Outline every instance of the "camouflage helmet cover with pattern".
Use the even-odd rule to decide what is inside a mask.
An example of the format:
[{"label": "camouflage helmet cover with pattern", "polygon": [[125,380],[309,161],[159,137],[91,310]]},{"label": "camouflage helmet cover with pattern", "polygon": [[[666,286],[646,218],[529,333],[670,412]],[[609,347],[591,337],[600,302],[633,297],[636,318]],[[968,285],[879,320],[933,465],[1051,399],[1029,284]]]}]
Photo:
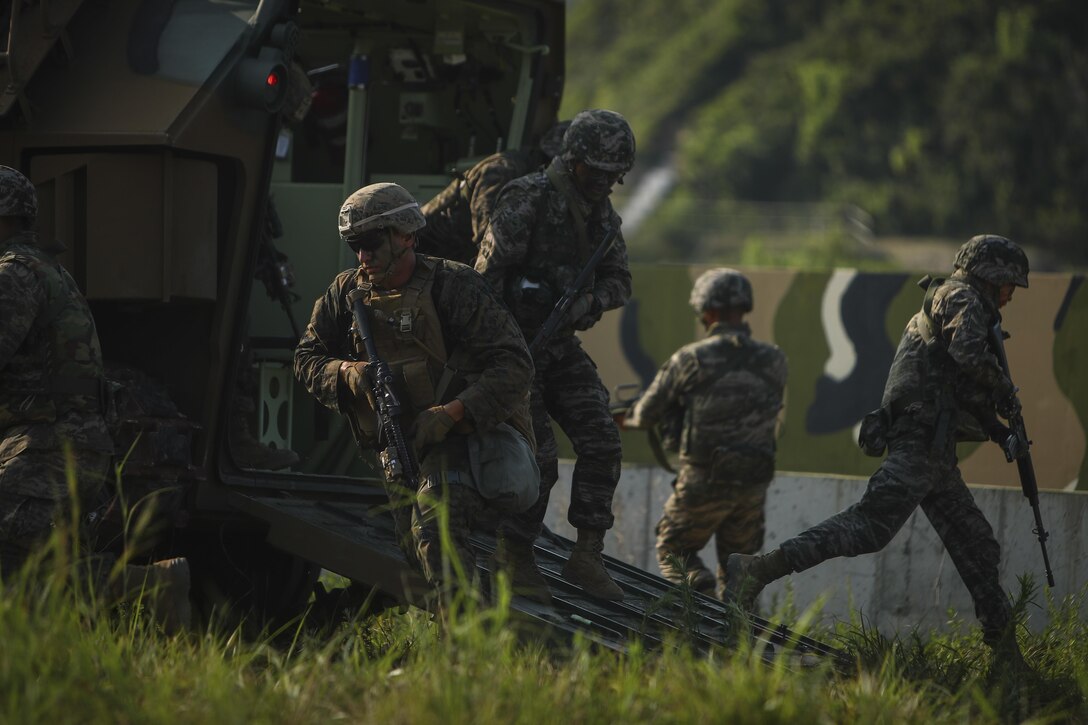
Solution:
[{"label": "camouflage helmet cover with pattern", "polygon": [[1024,288],[1028,287],[1029,266],[1027,256],[1020,246],[1005,237],[989,234],[974,236],[959,249],[954,260],[954,268],[995,285],[1013,284]]},{"label": "camouflage helmet cover with pattern", "polygon": [[635,140],[633,132],[625,118],[620,114],[609,110],[596,109],[582,111],[576,115],[563,137],[562,158],[568,163],[579,161],[599,170],[615,173],[627,173],[633,165],[635,156]]},{"label": "camouflage helmet cover with pattern", "polygon": [[342,240],[350,240],[370,230],[392,228],[403,234],[411,233],[425,226],[427,222],[420,210],[418,202],[402,187],[396,184],[383,182],[369,185],[356,191],[345,200],[339,212],[339,232]]},{"label": "camouflage helmet cover with pattern", "polygon": [[552,126],[543,134],[538,145],[541,152],[550,159],[562,153],[564,136],[572,121],[568,119],[558,122]]},{"label": "camouflage helmet cover with pattern", "polygon": [[0,216],[25,217],[32,222],[37,219],[38,210],[37,197],[35,188],[28,178],[16,169],[6,166],[0,166]]},{"label": "camouflage helmet cover with pattern", "polygon": [[705,272],[697,278],[693,286],[689,302],[697,314],[709,309],[736,309],[746,312],[751,311],[753,304],[753,295],[751,283],[745,275],[737,270],[729,268],[717,268]]}]

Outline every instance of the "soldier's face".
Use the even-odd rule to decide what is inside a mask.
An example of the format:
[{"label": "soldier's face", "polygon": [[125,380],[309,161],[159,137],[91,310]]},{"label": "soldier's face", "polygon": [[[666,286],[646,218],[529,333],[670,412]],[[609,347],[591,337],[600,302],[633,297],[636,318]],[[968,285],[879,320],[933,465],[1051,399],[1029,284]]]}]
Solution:
[{"label": "soldier's face", "polygon": [[999,308],[1002,308],[1011,301],[1014,292],[1016,288],[1015,284],[1010,283],[999,286]]},{"label": "soldier's face", "polygon": [[411,234],[402,234],[393,230],[374,230],[349,244],[355,252],[360,266],[370,282],[381,288],[391,278],[395,278],[399,262],[404,259],[404,254],[412,246],[413,240]]},{"label": "soldier's face", "polygon": [[595,168],[579,161],[575,163],[573,176],[576,185],[581,193],[592,202],[600,202],[609,196],[614,185],[623,175],[618,172],[610,172]]}]

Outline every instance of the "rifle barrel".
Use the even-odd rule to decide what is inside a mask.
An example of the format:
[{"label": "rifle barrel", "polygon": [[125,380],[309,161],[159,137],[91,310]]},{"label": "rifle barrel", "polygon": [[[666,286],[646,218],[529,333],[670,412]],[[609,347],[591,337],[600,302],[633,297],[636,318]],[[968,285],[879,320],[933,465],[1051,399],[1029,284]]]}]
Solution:
[{"label": "rifle barrel", "polygon": [[[1054,587],[1055,582],[1049,559],[1046,543],[1049,535],[1044,526],[1039,505],[1038,484],[1030,452],[1031,442],[1027,435],[1022,415],[1018,413],[1008,419],[1011,431],[1019,440],[1023,450],[1016,460],[1022,490],[1032,509],[1035,522],[1033,531],[1039,542],[1049,586]],[[1005,335],[998,320],[989,330],[994,353],[1004,374],[1011,380],[1011,374],[1004,346]]]}]

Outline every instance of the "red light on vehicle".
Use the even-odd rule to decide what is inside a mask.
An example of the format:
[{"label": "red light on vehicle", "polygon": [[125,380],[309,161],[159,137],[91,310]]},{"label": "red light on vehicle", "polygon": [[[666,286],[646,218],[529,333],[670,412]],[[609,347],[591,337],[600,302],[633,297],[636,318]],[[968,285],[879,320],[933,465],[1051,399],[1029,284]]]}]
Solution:
[{"label": "red light on vehicle", "polygon": [[244,58],[236,67],[233,74],[234,89],[238,101],[250,107],[262,109],[266,112],[277,112],[284,102],[288,85],[287,69],[282,62],[261,58]]}]

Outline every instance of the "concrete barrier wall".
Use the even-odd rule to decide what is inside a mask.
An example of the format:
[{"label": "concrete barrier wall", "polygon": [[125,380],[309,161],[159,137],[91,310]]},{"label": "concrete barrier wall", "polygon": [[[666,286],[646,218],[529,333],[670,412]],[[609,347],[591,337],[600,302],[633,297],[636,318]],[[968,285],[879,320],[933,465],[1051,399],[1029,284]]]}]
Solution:
[{"label": "concrete barrier wall", "polygon": [[[920,509],[916,511],[888,546],[877,554],[832,560],[769,586],[761,597],[766,612],[789,594],[800,611],[826,598],[822,610],[825,620],[848,619],[860,612],[868,622],[886,634],[907,632],[915,627],[925,631],[945,626],[951,608],[973,623],[973,605],[937,535]],[[657,467],[625,464],[613,504],[617,522],[606,538],[606,553],[658,575],[653,530],[671,489],[672,476]],[[768,491],[766,550],[855,502],[862,494],[868,479],[779,472]],[[993,527],[1002,551],[1001,581],[1006,590],[1018,590],[1018,576],[1031,573],[1039,586],[1046,582],[1030,507],[1019,489],[971,485],[973,496]],[[1056,582],[1052,594],[1058,599],[1080,593],[1088,581],[1088,541],[1081,531],[1088,532],[1088,493],[1042,491],[1039,503],[1050,537],[1047,543]],[[576,535],[566,519],[572,462],[560,462],[560,480],[553,491],[545,525],[572,539]],[[1032,611],[1031,626],[1039,629],[1045,622],[1045,609]],[[702,553],[703,561],[713,568],[716,558],[712,543]]]}]

